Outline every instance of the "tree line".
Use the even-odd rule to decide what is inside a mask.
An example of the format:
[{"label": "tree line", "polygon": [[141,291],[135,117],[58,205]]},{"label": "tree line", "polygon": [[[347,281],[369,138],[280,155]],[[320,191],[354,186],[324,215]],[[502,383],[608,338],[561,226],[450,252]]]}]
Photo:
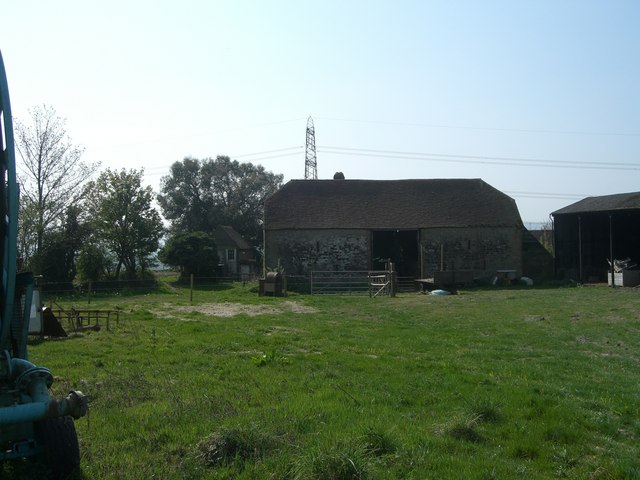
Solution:
[{"label": "tree line", "polygon": [[213,234],[219,225],[230,225],[252,245],[260,247],[264,199],[282,186],[283,176],[266,171],[262,166],[237,162],[226,156],[201,159],[188,157],[174,163],[166,176],[162,177],[159,194],[154,193],[151,187],[143,185],[144,169],[99,170],[100,165],[83,160],[83,148],[73,144],[66,131],[66,123],[50,106],[39,106],[30,110],[29,122],[15,121],[15,142],[17,153],[17,173],[20,184],[20,208],[18,248],[20,267],[43,276],[47,282],[71,282],[75,280],[129,279],[144,278],[158,260],[180,269],[182,274],[212,275],[219,262]]}]

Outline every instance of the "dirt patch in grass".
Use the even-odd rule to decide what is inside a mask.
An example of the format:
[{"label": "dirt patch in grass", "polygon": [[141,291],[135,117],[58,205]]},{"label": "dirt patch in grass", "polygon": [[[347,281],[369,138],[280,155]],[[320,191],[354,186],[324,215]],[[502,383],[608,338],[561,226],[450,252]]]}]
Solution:
[{"label": "dirt patch in grass", "polygon": [[[263,305],[232,303],[228,302],[222,303],[203,304],[194,306],[178,306],[166,305],[167,308],[174,312],[187,313],[200,313],[213,316],[222,317],[231,317],[242,314],[251,316],[280,314],[289,312],[305,314],[318,313],[317,309],[305,306],[292,301],[286,301],[278,305]],[[166,311],[163,315],[167,315]]]}]

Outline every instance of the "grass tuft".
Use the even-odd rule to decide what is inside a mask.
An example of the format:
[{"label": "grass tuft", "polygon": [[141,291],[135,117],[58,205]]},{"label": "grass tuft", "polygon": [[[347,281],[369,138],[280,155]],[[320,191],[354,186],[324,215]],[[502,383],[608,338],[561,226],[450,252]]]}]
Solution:
[{"label": "grass tuft", "polygon": [[578,463],[578,459],[570,455],[567,449],[563,447],[554,451],[552,458],[555,464],[556,464],[555,475],[559,477],[565,477],[569,476],[571,469]]},{"label": "grass tuft", "polygon": [[367,452],[355,442],[347,442],[343,441],[333,445],[323,445],[317,448],[309,450],[307,454],[299,459],[294,478],[298,480],[367,480],[369,469]]},{"label": "grass tuft", "polygon": [[563,426],[552,426],[547,429],[544,434],[545,440],[555,443],[568,445],[574,443],[578,438],[578,434],[574,431],[570,430]]},{"label": "grass tuft", "polygon": [[524,460],[534,460],[540,456],[540,452],[538,447],[534,445],[518,445],[512,450],[511,455],[514,458]]},{"label": "grass tuft", "polygon": [[269,451],[275,448],[277,444],[277,439],[262,432],[255,426],[249,427],[224,427],[208,436],[199,442],[196,449],[196,457],[205,465],[211,467],[228,464],[232,462],[242,462],[246,460],[259,458]]},{"label": "grass tuft", "polygon": [[500,403],[497,402],[490,398],[483,397],[481,398],[474,398],[467,402],[467,413],[469,418],[476,419],[476,423],[485,422],[492,423],[496,423],[500,422],[502,418],[501,407]]},{"label": "grass tuft", "polygon": [[369,428],[362,437],[362,441],[366,452],[374,456],[378,457],[395,453],[397,449],[395,440],[388,432],[377,429]]},{"label": "grass tuft", "polygon": [[449,422],[436,428],[436,433],[448,436],[454,439],[464,441],[475,443],[479,443],[484,440],[477,429],[480,417],[476,416],[472,417],[461,417],[459,416],[454,418]]},{"label": "grass tuft", "polygon": [[268,352],[257,355],[252,357],[253,364],[259,367],[263,367],[272,364],[277,363],[281,363],[285,364],[288,363],[287,359],[282,355],[274,349],[273,349]]},{"label": "grass tuft", "polygon": [[448,433],[454,439],[466,441],[476,443],[480,443],[483,439],[481,435],[477,431],[474,425],[467,423],[458,423],[451,426]]}]

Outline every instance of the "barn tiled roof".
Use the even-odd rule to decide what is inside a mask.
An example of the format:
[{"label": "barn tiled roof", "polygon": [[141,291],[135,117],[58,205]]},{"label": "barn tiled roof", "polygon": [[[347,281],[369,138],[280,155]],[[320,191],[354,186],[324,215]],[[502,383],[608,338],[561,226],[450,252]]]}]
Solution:
[{"label": "barn tiled roof", "polygon": [[251,248],[250,246],[234,228],[230,226],[221,226],[217,226],[214,236],[216,243],[218,247],[234,247],[242,250],[246,250]]},{"label": "barn tiled roof", "polygon": [[265,202],[265,228],[269,230],[288,229],[338,229],[351,228],[374,229],[412,229],[433,227],[500,226],[521,226],[522,222],[514,200],[480,179],[428,179],[424,180],[291,180]]},{"label": "barn tiled roof", "polygon": [[633,192],[629,193],[625,193],[592,197],[588,197],[568,206],[553,212],[552,215],[557,215],[579,213],[616,211],[623,210],[636,210],[640,209],[640,192]]}]

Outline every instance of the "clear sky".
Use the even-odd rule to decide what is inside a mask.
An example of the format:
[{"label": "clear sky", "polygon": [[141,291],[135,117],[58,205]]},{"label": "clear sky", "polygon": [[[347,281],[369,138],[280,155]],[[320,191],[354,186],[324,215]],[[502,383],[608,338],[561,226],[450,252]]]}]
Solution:
[{"label": "clear sky", "polygon": [[74,143],[84,146],[86,161],[100,161],[103,168],[145,168],[145,180],[157,191],[171,164],[188,156],[202,158],[222,155],[259,164],[289,179],[303,178],[306,119],[310,114],[315,120],[319,178],[330,178],[339,170],[349,179],[481,178],[516,199],[524,222],[544,222],[553,211],[587,196],[640,191],[640,0],[527,0],[357,1],[136,0],[100,2],[88,0],[2,2],[0,9],[0,45],[6,65],[14,116],[25,120],[30,107],[47,103],[67,120],[67,130]]}]

